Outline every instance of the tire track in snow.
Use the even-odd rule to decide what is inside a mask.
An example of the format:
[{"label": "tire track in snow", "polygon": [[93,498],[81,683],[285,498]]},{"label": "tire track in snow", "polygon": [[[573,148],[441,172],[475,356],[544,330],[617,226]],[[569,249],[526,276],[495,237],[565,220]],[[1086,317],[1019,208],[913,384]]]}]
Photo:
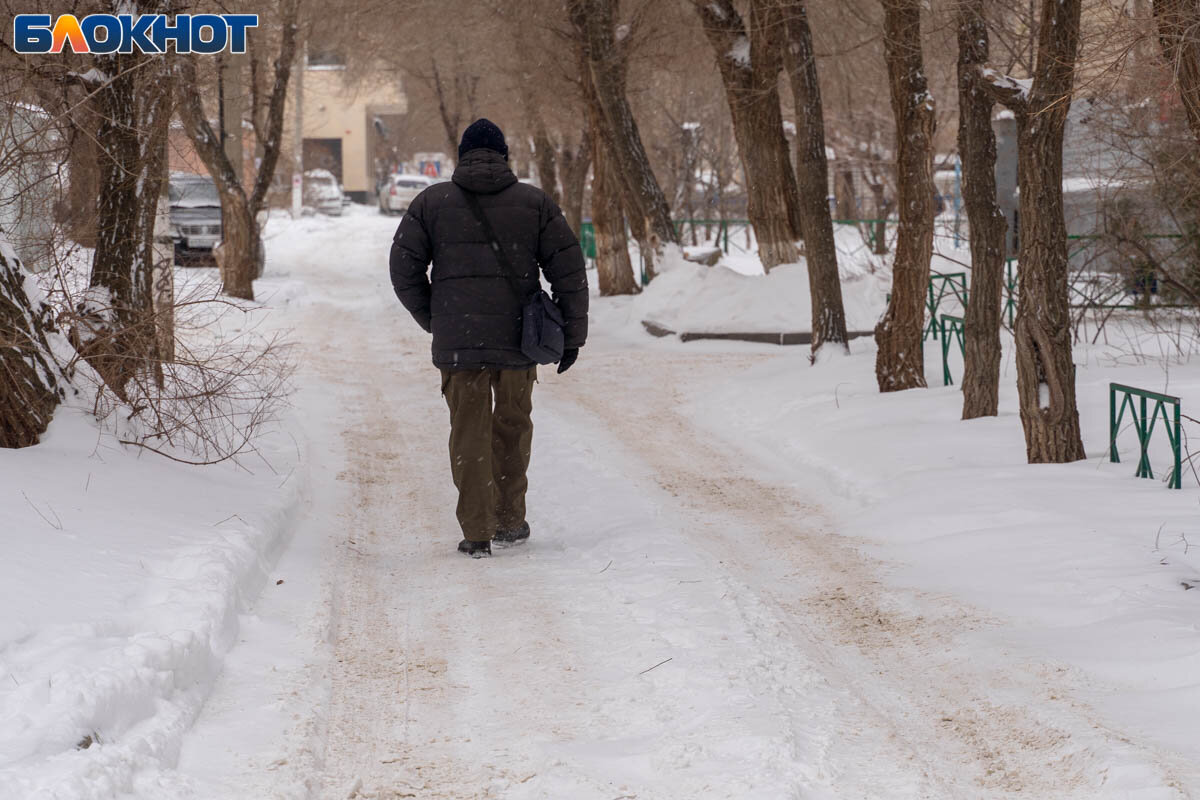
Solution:
[{"label": "tire track in snow", "polygon": [[886,565],[869,561],[855,542],[835,534],[836,524],[804,495],[789,486],[796,475],[753,475],[764,467],[692,426],[677,410],[713,381],[724,380],[746,365],[747,357],[649,352],[594,355],[578,382],[565,384],[572,400],[599,420],[645,463],[649,474],[698,519],[719,519],[697,541],[742,583],[737,601],[751,627],[777,626],[820,666],[828,681],[847,692],[839,726],[829,733],[823,767],[837,796],[992,797],[1123,797],[1127,780],[1159,785],[1162,797],[1178,796],[1164,758],[1105,728],[1073,694],[1080,689],[1065,670],[995,654],[995,664],[974,664],[962,643],[1003,625],[950,598],[886,586]]},{"label": "tire track in snow", "polygon": [[535,393],[535,448],[530,505],[535,541],[479,563],[453,553],[458,537],[453,514],[454,493],[445,464],[446,415],[422,339],[387,307],[377,315],[337,320],[336,312],[316,311],[303,327],[333,336],[325,379],[356,391],[344,437],[352,501],[341,511],[338,556],[330,568],[337,595],[337,627],[326,747],[316,797],[587,798],[800,797],[817,781],[810,768],[813,731],[789,724],[779,697],[787,694],[830,707],[823,686],[801,657],[768,659],[736,608],[719,600],[731,588],[715,566],[689,548],[689,524],[676,516],[665,492],[642,500],[624,462],[604,457],[613,446],[605,430],[567,424],[554,410],[557,387],[545,382]]},{"label": "tire track in snow", "polygon": [[314,715],[328,721],[328,737],[309,797],[322,799],[419,797],[460,798],[821,798],[1104,797],[1118,784],[1107,763],[1147,761],[1136,747],[1092,722],[1085,705],[1071,698],[1072,676],[998,654],[993,663],[971,664],[961,641],[987,635],[997,624],[950,600],[887,587],[887,566],[865,559],[807,494],[790,487],[793,471],[757,465],[680,417],[680,402],[747,365],[747,357],[639,347],[621,352],[590,344],[582,364],[560,379],[548,373],[534,395],[536,425],[530,501],[533,542],[480,564],[457,556],[452,487],[445,461],[446,416],[424,337],[393,302],[381,267],[393,222],[350,219],[380,241],[379,253],[354,250],[339,269],[307,260],[295,267],[320,302],[298,317],[297,330],[325,351],[317,368],[327,383],[349,387],[344,436],[351,501],[321,515],[337,521],[338,554],[326,567],[335,595],[336,655],[329,668],[332,702]]}]

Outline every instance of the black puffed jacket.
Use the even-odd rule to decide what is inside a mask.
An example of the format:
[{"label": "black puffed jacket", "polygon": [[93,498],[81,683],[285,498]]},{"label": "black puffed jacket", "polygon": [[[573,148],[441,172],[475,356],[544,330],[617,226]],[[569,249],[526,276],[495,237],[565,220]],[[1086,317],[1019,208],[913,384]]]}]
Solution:
[{"label": "black puffed jacket", "polygon": [[[524,299],[538,290],[540,273],[547,279],[553,298],[565,318],[565,347],[578,348],[586,342],[589,299],[584,259],[578,240],[555,203],[541,189],[519,182],[500,153],[480,148],[464,154],[450,182],[431,185],[412,201],[394,236],[390,257],[390,276],[396,295],[418,323],[433,334],[432,351],[435,366],[452,369],[499,368],[526,368],[534,364],[521,351],[522,306]],[[464,191],[473,192],[519,277],[520,296],[508,280],[480,225],[467,203]]]}]

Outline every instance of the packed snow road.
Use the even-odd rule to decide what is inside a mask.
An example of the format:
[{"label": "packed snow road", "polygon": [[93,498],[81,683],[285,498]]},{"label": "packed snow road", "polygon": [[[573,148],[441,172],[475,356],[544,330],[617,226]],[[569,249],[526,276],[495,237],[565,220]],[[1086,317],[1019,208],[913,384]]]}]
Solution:
[{"label": "packed snow road", "polygon": [[207,708],[185,744],[171,792],[207,798],[767,798],[1033,798],[1180,797],[1171,759],[1106,726],[1088,708],[1080,676],[1006,652],[996,634],[1005,625],[954,600],[888,584],[891,565],[871,559],[822,504],[823,477],[743,448],[687,416],[694,400],[771,352],[753,347],[697,349],[664,343],[633,345],[598,326],[575,368],[561,377],[546,369],[534,394],[535,437],[529,500],[532,541],[480,562],[460,557],[446,450],[448,419],[425,336],[396,303],[386,279],[386,252],[395,221],[360,214],[269,243],[276,280],[274,301],[305,347],[297,405],[312,470],[306,520],[277,569],[280,581],[256,603]]}]

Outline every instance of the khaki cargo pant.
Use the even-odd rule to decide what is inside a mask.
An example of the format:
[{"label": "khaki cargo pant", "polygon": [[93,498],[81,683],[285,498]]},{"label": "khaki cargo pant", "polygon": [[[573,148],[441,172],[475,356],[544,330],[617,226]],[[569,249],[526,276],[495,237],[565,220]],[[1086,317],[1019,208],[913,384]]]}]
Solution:
[{"label": "khaki cargo pant", "polygon": [[526,369],[442,370],[442,392],[450,411],[451,430],[449,444],[452,476],[459,493],[457,516],[465,539],[475,541],[489,541],[498,528],[509,530],[518,527],[525,519],[525,496],[528,484],[526,473],[530,461],[533,426],[531,396],[536,377],[536,366]]}]

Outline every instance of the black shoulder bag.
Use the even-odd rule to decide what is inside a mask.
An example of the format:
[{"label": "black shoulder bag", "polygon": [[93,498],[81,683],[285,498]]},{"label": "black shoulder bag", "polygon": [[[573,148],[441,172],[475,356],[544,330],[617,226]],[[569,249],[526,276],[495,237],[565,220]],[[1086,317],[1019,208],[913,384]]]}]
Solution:
[{"label": "black shoulder bag", "polygon": [[561,311],[548,294],[540,287],[531,295],[525,297],[515,271],[474,193],[461,189],[470,209],[482,226],[491,247],[522,308],[522,353],[537,364],[545,365],[560,361],[563,355],[565,342],[564,319]]}]

